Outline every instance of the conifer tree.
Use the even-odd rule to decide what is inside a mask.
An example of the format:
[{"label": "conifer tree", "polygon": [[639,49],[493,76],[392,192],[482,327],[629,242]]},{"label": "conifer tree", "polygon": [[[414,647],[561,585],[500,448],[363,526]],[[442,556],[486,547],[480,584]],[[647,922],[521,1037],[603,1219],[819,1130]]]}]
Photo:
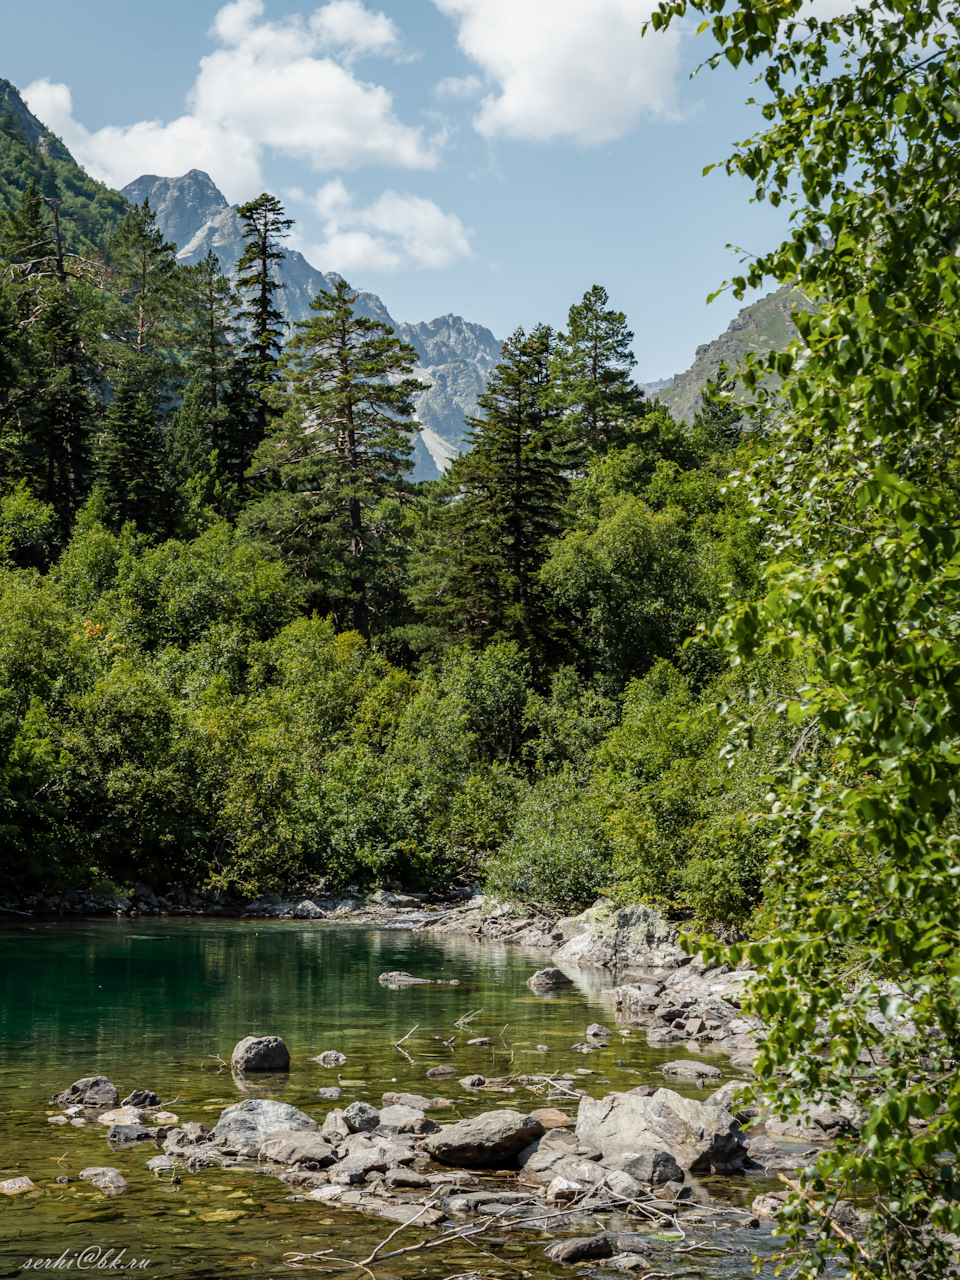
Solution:
[{"label": "conifer tree", "polygon": [[[177,266],[175,245],[165,241],[156,224],[156,217],[146,198],[141,205],[133,207],[109,243],[109,282],[112,299],[111,329],[125,350],[124,364],[134,369],[142,387],[155,402],[162,396],[163,386],[176,372],[170,361],[171,349],[177,344],[183,316],[182,278]],[[124,376],[131,376],[129,368]]]},{"label": "conifer tree", "polygon": [[116,526],[131,521],[144,532],[160,529],[165,522],[165,489],[162,470],[162,444],[154,413],[143,391],[132,377],[122,381],[106,413],[99,453],[98,483],[103,493],[104,505]]},{"label": "conifer tree", "polygon": [[634,336],[627,326],[625,313],[610,310],[608,294],[601,286],[595,285],[569,310],[567,330],[556,337],[555,368],[570,438],[578,444],[587,456],[602,454],[623,442],[631,424],[644,413],[643,391],[631,379],[630,372],[636,363],[631,348]]},{"label": "conifer tree", "polygon": [[284,319],[276,304],[275,295],[283,286],[271,269],[286,256],[280,242],[287,236],[293,220],[284,217],[284,208],[277,198],[266,192],[238,208],[238,214],[242,224],[245,247],[237,263],[237,285],[246,297],[241,315],[247,326],[247,337],[244,353],[248,365],[252,386],[257,396],[258,441],[265,436],[269,415],[265,393],[276,380],[284,330]]},{"label": "conifer tree", "polygon": [[526,646],[546,644],[549,629],[538,579],[550,540],[562,530],[571,463],[576,451],[565,433],[552,377],[552,330],[539,324],[529,335],[519,328],[504,344],[503,356],[478,401],[484,416],[468,419],[470,449],[456,460],[449,474],[452,497],[436,526],[435,544],[421,562],[418,604],[426,619],[457,637],[486,641],[511,638]]},{"label": "conifer tree", "polygon": [[321,292],[311,304],[312,318],[298,323],[285,355],[283,397],[287,409],[257,452],[251,470],[271,491],[244,512],[243,524],[271,543],[289,566],[319,584],[325,607],[333,611],[339,622],[367,635],[377,609],[376,580],[391,531],[382,506],[399,493],[412,452],[410,437],[413,394],[423,386],[409,375],[417,357],[414,349],[402,343],[387,324],[355,313],[356,294],[343,279],[331,292]]},{"label": "conifer tree", "polygon": [[0,473],[7,482],[26,481],[33,495],[54,509],[58,534],[65,539],[89,488],[91,435],[99,409],[99,362],[102,351],[103,312],[99,291],[81,279],[88,264],[73,254],[68,275],[56,229],[49,221],[45,200],[31,181],[15,211],[0,214],[0,252],[10,265],[5,293],[7,316],[0,366],[12,357],[16,366],[9,383],[0,372],[0,424]]},{"label": "conifer tree", "polygon": [[0,210],[0,255],[21,269],[22,274],[34,274],[42,263],[46,262],[54,248],[52,232],[43,197],[36,187],[35,181],[31,179],[23,193],[18,208],[14,210]]},{"label": "conifer tree", "polygon": [[[187,484],[195,471],[215,486],[221,497],[235,496],[258,439],[256,420],[250,405],[242,362],[238,355],[239,313],[242,301],[212,251],[202,261],[183,270],[191,350],[183,366],[191,378],[175,413],[167,443],[168,465],[181,486]],[[221,514],[232,514],[232,510],[221,509]]]}]

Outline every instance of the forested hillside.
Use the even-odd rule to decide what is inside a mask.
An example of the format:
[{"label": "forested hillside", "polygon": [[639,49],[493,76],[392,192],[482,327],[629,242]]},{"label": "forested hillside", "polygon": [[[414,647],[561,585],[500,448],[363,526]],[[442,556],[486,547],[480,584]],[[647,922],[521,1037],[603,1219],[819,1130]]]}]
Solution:
[{"label": "forested hillside", "polygon": [[[717,795],[719,720],[710,712],[680,730],[662,714],[746,696],[702,626],[755,587],[758,532],[742,495],[725,484],[741,435],[737,410],[708,400],[688,428],[642,396],[632,378],[631,331],[599,286],[573,305],[563,333],[541,326],[511,335],[464,432],[469,447],[442,481],[415,485],[409,478],[415,367],[455,320],[415,336],[370,313],[347,283],[331,276],[291,334],[279,305],[287,216],[269,193],[236,210],[241,249],[233,282],[212,252],[187,265],[161,232],[148,199],[127,208],[91,183],[87,205],[117,211],[97,241],[74,239],[78,256],[62,255],[36,170],[47,162],[24,142],[30,161],[0,228],[4,270],[0,287],[0,686],[3,692],[4,879],[14,887],[131,882],[209,884],[253,890],[319,882],[440,884],[481,876],[502,892],[573,906],[616,886],[709,918],[743,921],[758,898],[761,858],[737,823],[760,785],[758,764]],[[94,226],[63,199],[59,209],[67,243],[77,224]],[[757,758],[780,751],[783,729],[771,727]]]}]

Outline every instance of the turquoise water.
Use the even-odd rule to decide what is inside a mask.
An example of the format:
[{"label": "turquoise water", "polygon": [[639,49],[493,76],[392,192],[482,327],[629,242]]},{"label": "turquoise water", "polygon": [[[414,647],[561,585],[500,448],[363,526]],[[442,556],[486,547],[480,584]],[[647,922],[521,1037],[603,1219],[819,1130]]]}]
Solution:
[{"label": "turquoise water", "polygon": [[[281,1034],[292,1054],[289,1078],[262,1086],[318,1118],[356,1098],[378,1104],[385,1089],[443,1095],[458,1103],[442,1120],[509,1105],[524,1111],[547,1104],[519,1087],[515,1094],[467,1094],[455,1080],[427,1081],[428,1068],[450,1061],[459,1075],[588,1070],[575,1084],[597,1094],[664,1080],[656,1067],[669,1057],[689,1057],[689,1049],[651,1050],[641,1034],[615,1038],[608,1050],[585,1057],[570,1050],[592,1021],[613,1025],[611,1010],[598,995],[611,976],[589,972],[580,985],[546,997],[531,994],[524,981],[544,960],[543,954],[390,930],[356,929],[312,923],[153,919],[8,924],[0,930],[0,1180],[27,1174],[39,1190],[14,1199],[0,1198],[0,1277],[33,1274],[22,1261],[90,1248],[126,1250],[125,1258],[150,1258],[146,1275],[178,1277],[288,1276],[283,1253],[333,1248],[343,1256],[361,1258],[393,1225],[310,1202],[289,1202],[287,1185],[257,1172],[214,1169],[183,1175],[179,1186],[158,1179],[144,1167],[156,1150],[149,1144],[111,1154],[102,1130],[50,1124],[50,1096],[83,1075],[107,1074],[124,1096],[135,1088],[153,1089],[182,1120],[200,1120],[212,1127],[223,1107],[242,1098],[242,1089],[219,1063],[245,1034]],[[485,1277],[519,1276],[518,1262],[533,1275],[572,1274],[545,1262],[541,1247],[512,1240],[496,1261],[475,1254],[417,1254],[385,1264],[377,1276],[440,1278],[473,1266]],[[110,1199],[75,1178],[89,1164],[113,1164],[131,1183],[130,1191]],[[427,978],[459,979],[459,985],[419,985],[397,991],[379,985],[378,974],[397,968]],[[347,1065],[330,1071],[307,1059],[329,1048],[346,1053]],[[316,1089],[340,1083],[344,1094],[336,1104],[319,1100]],[[465,1039],[489,1035],[491,1047],[465,1047]],[[455,1020],[478,1009],[466,1032],[457,1030]],[[419,1023],[400,1053],[393,1044]],[[362,1272],[333,1268],[324,1274],[360,1276]]]}]

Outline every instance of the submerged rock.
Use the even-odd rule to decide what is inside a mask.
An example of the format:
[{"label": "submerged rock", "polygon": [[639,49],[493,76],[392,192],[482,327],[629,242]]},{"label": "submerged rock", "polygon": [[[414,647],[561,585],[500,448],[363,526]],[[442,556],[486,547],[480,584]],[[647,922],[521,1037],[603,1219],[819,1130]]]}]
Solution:
[{"label": "submerged rock", "polygon": [[327,1068],[332,1068],[343,1065],[347,1062],[347,1058],[342,1052],[334,1050],[329,1050],[323,1052],[312,1059],[314,1061]]},{"label": "submerged rock", "polygon": [[108,1195],[118,1195],[127,1189],[129,1185],[119,1170],[113,1167],[97,1166],[91,1166],[80,1171],[79,1178],[84,1181],[88,1181],[99,1190]]},{"label": "submerged rock", "polygon": [[679,1059],[663,1063],[660,1067],[661,1072],[665,1075],[683,1079],[699,1081],[709,1080],[714,1081],[722,1078],[722,1071],[717,1067],[692,1060]]},{"label": "submerged rock", "polygon": [[231,1056],[231,1069],[240,1072],[285,1072],[289,1070],[290,1062],[290,1055],[282,1038],[275,1036],[267,1036],[261,1037],[247,1036],[236,1045]]},{"label": "submerged rock", "polygon": [[535,1139],[543,1135],[545,1129],[539,1120],[512,1110],[486,1112],[479,1116],[442,1127],[439,1132],[428,1136],[422,1143],[423,1152],[438,1162],[464,1168],[502,1168],[514,1162],[518,1154]]},{"label": "submerged rock", "polygon": [[92,1109],[109,1108],[117,1107],[119,1100],[119,1092],[115,1085],[104,1075],[80,1078],[67,1089],[54,1096],[51,1102],[62,1107],[79,1106]]}]

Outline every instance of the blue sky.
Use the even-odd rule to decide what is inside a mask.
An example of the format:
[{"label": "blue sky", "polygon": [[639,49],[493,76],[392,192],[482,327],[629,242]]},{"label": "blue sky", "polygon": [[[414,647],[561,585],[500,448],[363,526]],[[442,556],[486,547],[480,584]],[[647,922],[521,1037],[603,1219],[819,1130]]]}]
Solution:
[{"label": "blue sky", "polygon": [[562,327],[568,306],[595,282],[603,284],[636,333],[637,375],[645,381],[667,376],[690,365],[697,345],[720,333],[742,304],[725,295],[708,307],[705,296],[736,270],[727,242],[761,252],[783,232],[784,213],[752,204],[746,182],[703,170],[759,125],[747,74],[724,68],[689,80],[689,71],[710,52],[709,37],[685,32],[640,37],[651,0],[406,0],[382,4],[340,0],[297,6],[288,0],[169,0],[161,7],[125,0],[47,0],[41,23],[34,8],[4,0],[1,69],[94,176],[119,186],[146,172],[175,175],[194,167],[207,170],[232,202],[273,190],[296,220],[295,242],[315,265],[377,292],[397,319],[416,321],[452,311],[487,325],[500,337],[541,320]]}]

